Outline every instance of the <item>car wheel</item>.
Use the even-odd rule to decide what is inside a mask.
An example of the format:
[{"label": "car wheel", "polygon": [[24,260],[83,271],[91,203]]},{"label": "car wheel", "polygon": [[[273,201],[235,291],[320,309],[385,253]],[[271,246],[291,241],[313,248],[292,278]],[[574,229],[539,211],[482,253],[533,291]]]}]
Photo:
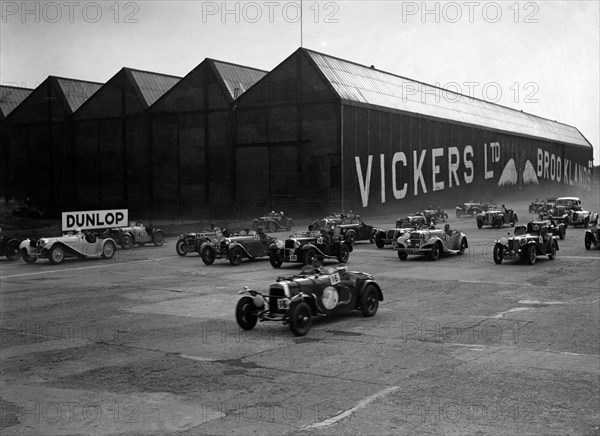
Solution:
[{"label": "car wheel", "polygon": [[206,265],[210,265],[214,263],[215,259],[215,252],[214,248],[210,246],[205,246],[201,251],[201,257],[203,261]]},{"label": "car wheel", "polygon": [[297,336],[304,336],[310,330],[312,323],[311,310],[308,304],[304,302],[298,302],[291,307],[290,311],[289,320],[290,330]]},{"label": "car wheel", "polygon": [[102,255],[101,255],[103,259],[111,259],[114,255],[117,249],[117,248],[115,243],[111,241],[107,241],[104,245],[102,249]]},{"label": "car wheel", "polygon": [[588,228],[589,223],[589,219],[590,218],[586,217],[583,224],[584,224],[584,228]]},{"label": "car wheel", "polygon": [[179,256],[186,256],[188,252],[188,246],[187,242],[183,239],[179,239],[176,244],[176,251]]},{"label": "car wheel", "polygon": [[281,258],[277,255],[277,251],[275,250],[271,250],[270,253],[269,258],[271,265],[275,268],[280,268],[283,262]]},{"label": "car wheel", "polygon": [[441,247],[439,242],[437,242],[432,246],[430,257],[431,255],[431,260],[435,261],[439,259],[441,254]]},{"label": "car wheel", "polygon": [[126,234],[121,238],[120,243],[121,247],[125,250],[130,249],[133,245],[133,240],[131,236],[132,235]]},{"label": "car wheel", "polygon": [[461,241],[460,246],[458,253],[459,255],[463,255],[467,247],[467,242],[465,238],[464,237]]},{"label": "car wheel", "polygon": [[559,238],[562,240],[564,240],[565,236],[565,229],[564,227],[560,227],[559,230]]},{"label": "car wheel", "polygon": [[309,248],[309,249],[305,251],[303,257],[303,261],[304,265],[311,265],[313,257],[316,255],[316,251],[312,248]]},{"label": "car wheel", "polygon": [[256,314],[255,315],[256,306],[255,306],[252,298],[248,296],[244,296],[237,302],[235,314],[237,323],[242,329],[246,330],[250,330],[254,328],[257,323],[258,318]]},{"label": "car wheel", "polygon": [[345,244],[341,244],[340,248],[340,252],[338,256],[338,261],[341,263],[347,263],[350,255],[349,247]]},{"label": "car wheel", "polygon": [[7,244],[6,251],[5,251],[7,259],[10,261],[14,261],[19,259],[21,256],[21,252],[19,251],[19,247],[20,243],[18,241],[14,240]]},{"label": "car wheel", "polygon": [[497,264],[501,264],[503,260],[504,254],[504,248],[500,243],[496,243],[493,250],[493,258],[495,263]]},{"label": "car wheel", "polygon": [[354,246],[355,240],[356,240],[356,236],[354,232],[353,231],[349,231],[345,239],[351,245],[349,246]]},{"label": "car wheel", "polygon": [[36,257],[30,256],[27,251],[28,250],[24,248],[21,252],[21,256],[24,262],[28,264],[33,264],[36,262],[38,258]]},{"label": "car wheel", "polygon": [[362,296],[361,303],[361,310],[362,314],[366,317],[371,317],[375,315],[378,309],[379,301],[379,294],[374,284],[368,284],[365,288]]},{"label": "car wheel", "polygon": [[276,231],[276,227],[275,223],[271,221],[270,223],[269,221],[268,229],[270,233],[272,233]]},{"label": "car wheel", "polygon": [[592,236],[591,234],[586,232],[585,236],[584,243],[586,250],[590,250],[591,249],[592,241]]},{"label": "car wheel", "polygon": [[549,260],[553,260],[556,256],[556,242],[554,241],[551,242],[550,252],[548,255]]},{"label": "car wheel", "polygon": [[157,231],[159,232],[155,232],[152,238],[153,242],[155,246],[162,246],[164,242],[164,233],[161,231]]},{"label": "car wheel", "polygon": [[234,266],[238,266],[242,263],[243,257],[243,253],[241,248],[239,247],[233,247],[229,254],[229,260],[230,264]]},{"label": "car wheel", "polygon": [[378,234],[375,239],[375,244],[377,248],[382,249],[385,247],[385,242],[382,236]]},{"label": "car wheel", "polygon": [[461,211],[457,210],[456,211],[456,217],[459,218],[463,215],[462,214]]},{"label": "car wheel", "polygon": [[481,229],[483,226],[483,222],[481,220],[477,220],[477,225],[478,229]]},{"label": "car wheel", "polygon": [[59,264],[63,262],[65,257],[65,253],[63,247],[59,245],[54,245],[50,251],[49,256],[49,260],[51,264]]},{"label": "car wheel", "polygon": [[294,224],[292,219],[290,217],[287,222],[287,226],[286,228],[288,231],[292,229],[293,228],[293,224]]},{"label": "car wheel", "polygon": [[404,252],[398,251],[398,255],[399,259],[403,261],[407,260],[408,256],[406,252]]},{"label": "car wheel", "polygon": [[527,249],[527,261],[529,265],[531,265],[535,264],[537,257],[537,250],[535,244],[530,244]]}]

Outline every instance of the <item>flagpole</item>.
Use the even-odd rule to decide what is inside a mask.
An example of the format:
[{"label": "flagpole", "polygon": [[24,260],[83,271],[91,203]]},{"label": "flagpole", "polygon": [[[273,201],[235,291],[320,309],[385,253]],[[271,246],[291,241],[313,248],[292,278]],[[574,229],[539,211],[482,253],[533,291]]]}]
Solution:
[{"label": "flagpole", "polygon": [[300,34],[301,39],[301,43],[300,45],[302,49],[303,45],[303,2],[304,1],[300,0],[301,12],[300,16],[301,26],[301,36]]}]

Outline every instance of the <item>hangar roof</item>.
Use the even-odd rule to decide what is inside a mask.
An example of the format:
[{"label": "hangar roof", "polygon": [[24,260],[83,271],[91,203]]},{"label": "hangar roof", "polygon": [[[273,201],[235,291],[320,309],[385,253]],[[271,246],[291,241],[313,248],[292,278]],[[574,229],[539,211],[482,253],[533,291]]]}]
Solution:
[{"label": "hangar roof", "polygon": [[4,118],[26,98],[34,90],[28,88],[20,87],[4,86],[0,86],[0,119]]},{"label": "hangar roof", "polygon": [[591,147],[591,145],[577,128],[500,105],[447,90],[403,77],[306,49],[302,49],[308,54],[342,100],[387,108],[465,123],[559,142]]},{"label": "hangar roof", "polygon": [[151,106],[159,98],[176,84],[181,78],[162,74],[155,73],[125,68],[126,72],[130,73],[132,78],[132,82],[136,85],[147,107]]},{"label": "hangar roof", "polygon": [[235,99],[245,92],[249,88],[265,76],[268,72],[262,70],[215,60],[211,60],[215,68],[232,98]]}]

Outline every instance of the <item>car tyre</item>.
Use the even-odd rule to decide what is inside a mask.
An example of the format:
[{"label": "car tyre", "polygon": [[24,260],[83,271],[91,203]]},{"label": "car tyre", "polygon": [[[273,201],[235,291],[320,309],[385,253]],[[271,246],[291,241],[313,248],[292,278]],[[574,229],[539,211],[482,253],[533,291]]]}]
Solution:
[{"label": "car tyre", "polygon": [[101,257],[104,259],[111,259],[114,255],[117,249],[116,244],[112,241],[107,241],[102,248],[102,253]]},{"label": "car tyre", "polygon": [[349,231],[345,239],[351,245],[349,246],[354,246],[356,240],[356,236],[354,232],[353,231]]},{"label": "car tyre", "polygon": [[243,296],[238,302],[236,306],[235,314],[237,323],[242,329],[247,330],[251,330],[256,326],[258,319],[257,315],[255,313],[256,307],[254,304],[253,298],[248,296]]},{"label": "car tyre", "polygon": [[338,256],[338,261],[341,263],[347,263],[350,255],[350,252],[349,248],[346,244],[342,243],[340,247],[340,252]]},{"label": "car tyre", "polygon": [[188,252],[188,245],[184,239],[179,239],[176,243],[176,251],[179,256],[186,256]]},{"label": "car tyre", "polygon": [[371,317],[375,315],[378,309],[379,301],[379,294],[376,288],[373,284],[368,284],[365,288],[362,296],[361,303],[361,313],[366,317]]},{"label": "car tyre", "polygon": [[566,230],[565,232],[565,227],[560,227],[559,230],[559,238],[562,240],[566,239],[565,238]]},{"label": "car tyre", "polygon": [[120,243],[122,249],[126,250],[130,249],[133,245],[133,239],[131,235],[130,234],[126,234],[121,238]]},{"label": "car tyre", "polygon": [[591,234],[586,232],[585,236],[584,243],[586,250],[590,250],[591,249],[592,241],[592,236]]},{"label": "car tyre", "polygon": [[215,252],[214,248],[210,246],[205,246],[201,251],[201,257],[203,261],[206,265],[210,265],[214,263],[215,259]]},{"label": "car tyre", "polygon": [[37,260],[39,258],[32,256],[30,256],[27,251],[25,248],[21,250],[21,256],[24,262],[28,264],[34,264]]},{"label": "car tyre", "polygon": [[301,301],[293,305],[290,310],[289,321],[290,330],[297,336],[303,336],[307,334],[311,327],[312,323],[311,309],[307,303]]},{"label": "car tyre", "polygon": [[6,247],[6,256],[9,261],[13,261],[17,260],[21,257],[21,253],[19,249],[20,244],[17,240],[13,240],[8,243]]},{"label": "car tyre", "polygon": [[275,250],[271,250],[270,252],[269,259],[271,264],[273,268],[279,268],[281,267],[283,262],[281,258],[277,255],[277,251]]},{"label": "car tyre", "polygon": [[483,226],[483,222],[481,220],[477,220],[477,225],[478,229],[481,229]]},{"label": "car tyre", "polygon": [[430,256],[432,261],[436,261],[440,258],[441,252],[441,244],[438,242],[436,242],[433,246],[431,250]]},{"label": "car tyre", "polygon": [[529,265],[534,265],[537,259],[537,250],[535,244],[530,244],[527,248],[527,254],[526,252],[527,257],[527,261]]},{"label": "car tyre", "polygon": [[234,266],[238,266],[242,263],[243,259],[243,253],[241,248],[239,247],[233,247],[229,254],[229,260],[230,264]]},{"label": "car tyre", "polygon": [[553,240],[551,243],[550,249],[550,253],[548,255],[549,260],[554,260],[554,259],[556,256],[556,250],[557,252],[556,245],[557,245],[555,241]]},{"label": "car tyre", "polygon": [[304,265],[311,265],[313,257],[316,255],[316,251],[312,248],[309,248],[309,249],[305,251],[303,257],[303,261]]},{"label": "car tyre", "polygon": [[294,223],[293,224],[293,219],[289,218],[287,221],[287,223],[286,230],[290,231],[293,227]]},{"label": "car tyre", "polygon": [[162,246],[164,242],[164,234],[162,231],[158,231],[154,233],[152,237],[152,242],[153,242],[155,246]]},{"label": "car tyre", "polygon": [[463,255],[467,247],[467,242],[465,238],[464,237],[461,241],[460,246],[458,253],[459,255]]},{"label": "car tyre", "polygon": [[65,257],[65,253],[64,248],[60,245],[54,245],[51,249],[49,255],[49,260],[51,264],[59,264],[63,262]]},{"label": "car tyre", "polygon": [[456,217],[458,218],[462,217],[462,215],[461,211],[457,210],[456,211]]},{"label": "car tyre", "polygon": [[269,222],[268,227],[269,232],[272,233],[276,231],[276,225],[273,221]]},{"label": "car tyre", "polygon": [[583,224],[584,224],[584,228],[588,228],[589,222],[589,217],[586,217]]},{"label": "car tyre", "polygon": [[504,256],[504,248],[501,243],[496,243],[493,250],[493,258],[495,263],[497,264],[501,264],[503,260]]},{"label": "car tyre", "polygon": [[377,248],[382,249],[385,247],[385,242],[383,238],[380,234],[377,234],[376,238],[375,239],[375,244]]},{"label": "car tyre", "polygon": [[398,256],[400,260],[405,261],[407,260],[408,256],[409,255],[405,252],[398,251]]}]

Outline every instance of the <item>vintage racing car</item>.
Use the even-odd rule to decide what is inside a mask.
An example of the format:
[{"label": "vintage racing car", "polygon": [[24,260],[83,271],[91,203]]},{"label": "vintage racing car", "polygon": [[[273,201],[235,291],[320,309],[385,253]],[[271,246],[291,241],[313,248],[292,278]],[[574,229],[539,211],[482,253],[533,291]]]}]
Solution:
[{"label": "vintage racing car", "polygon": [[270,253],[270,245],[274,242],[275,238],[271,237],[264,233],[260,226],[257,232],[250,235],[226,237],[218,232],[216,238],[212,240],[204,242],[201,246],[200,253],[203,261],[206,265],[210,265],[214,263],[215,259],[228,259],[231,265],[236,266],[240,265],[244,258],[252,259],[264,257],[268,257]]},{"label": "vintage racing car", "polygon": [[503,260],[527,260],[529,265],[535,264],[538,255],[547,255],[550,260],[554,259],[559,248],[555,236],[553,236],[547,227],[530,222],[525,226],[519,226],[515,227],[514,237],[502,237],[496,240],[493,249],[493,259],[496,264],[501,264]]},{"label": "vintage racing car", "polygon": [[381,249],[388,245],[394,245],[399,237],[410,231],[428,227],[426,224],[426,220],[424,216],[408,216],[410,217],[400,218],[396,221],[396,226],[394,229],[390,229],[386,231],[380,229],[376,231],[375,240],[376,246]]},{"label": "vintage racing car", "polygon": [[462,204],[462,205],[456,207],[456,217],[461,217],[467,215],[474,216],[488,209],[489,205],[488,203],[482,203],[470,201]]},{"label": "vintage racing car", "polygon": [[212,232],[186,233],[180,234],[177,240],[175,245],[176,251],[179,256],[185,256],[189,253],[194,252],[201,253],[201,248],[204,243],[208,241],[212,241],[216,239],[217,233],[213,231]]},{"label": "vintage racing car", "polygon": [[531,221],[526,225],[529,229],[529,224],[536,225],[540,227],[546,227],[549,232],[554,236],[558,236],[561,240],[565,239],[566,235],[566,226],[562,223],[558,223],[550,219],[539,219]]},{"label": "vintage racing car", "polygon": [[375,235],[377,231],[374,227],[363,222],[361,221],[356,223],[340,224],[335,227],[340,229],[340,233],[341,237],[347,241],[352,247],[356,241],[368,241],[373,244],[375,240]]},{"label": "vintage racing car", "polygon": [[331,213],[327,216],[321,219],[314,220],[309,226],[309,231],[324,229],[322,228],[331,229],[333,225],[347,224],[353,224],[361,222],[361,218],[359,215],[355,215],[351,210],[347,212],[339,212]]},{"label": "vintage racing car", "polygon": [[340,227],[335,227],[333,231],[313,231],[299,233],[291,236],[284,241],[277,239],[270,246],[270,263],[275,268],[279,268],[285,262],[300,262],[306,265],[310,265],[314,256],[321,256],[325,259],[336,259],[341,263],[346,263],[353,248],[340,234]]},{"label": "vintage racing car", "polygon": [[596,247],[600,247],[600,228],[597,223],[593,227],[586,230],[584,240],[584,245],[587,250],[591,249],[592,246]]},{"label": "vintage racing car", "polygon": [[126,250],[136,244],[143,246],[147,243],[152,243],[156,246],[162,246],[164,242],[164,232],[160,229],[151,226],[144,226],[142,222],[138,221],[139,222],[130,222],[128,227],[111,228],[105,231],[103,235],[104,238],[113,238],[122,248]]},{"label": "vintage racing car", "polygon": [[459,230],[452,230],[447,223],[444,229],[427,229],[410,231],[399,237],[394,245],[394,250],[398,252],[398,257],[402,260],[406,260],[409,254],[415,254],[420,255],[425,254],[429,254],[432,260],[438,260],[442,254],[455,254],[462,255],[468,247],[468,243],[466,235]]},{"label": "vintage racing car", "polygon": [[0,256],[5,256],[8,260],[12,261],[20,259],[21,253],[19,249],[20,244],[20,240],[16,238],[8,236],[2,232],[2,230],[0,227]]},{"label": "vintage racing car", "polygon": [[545,213],[540,214],[540,218],[550,218],[557,222],[565,224],[565,228],[572,224],[574,226],[583,225],[586,229],[590,223],[594,224],[597,219],[597,214],[592,215],[590,212],[582,209],[580,199],[576,197],[561,197],[557,199],[554,207]]},{"label": "vintage racing car", "polygon": [[503,204],[502,207],[495,206],[491,206],[485,211],[480,212],[476,217],[477,226],[480,230],[485,225],[490,225],[495,228],[502,228],[506,224],[510,224],[513,228],[518,220],[517,214],[511,209],[506,209]]},{"label": "vintage racing car", "polygon": [[425,217],[428,223],[430,223],[434,225],[438,222],[446,222],[448,218],[448,214],[444,212],[444,210],[438,207],[428,206],[428,208],[422,211],[416,213],[415,215],[421,215]]},{"label": "vintage racing car", "polygon": [[91,258],[98,258],[109,259],[113,257],[117,249],[116,242],[110,238],[100,238],[96,235],[90,232],[85,232],[77,231],[72,234],[66,234],[60,237],[42,238],[36,241],[28,238],[22,241],[20,245],[21,254],[25,263],[31,264],[36,262],[38,258],[48,258],[51,264],[61,264],[66,257]]},{"label": "vintage racing car", "polygon": [[246,287],[238,293],[245,295],[237,302],[235,311],[236,321],[242,329],[249,330],[254,328],[258,321],[274,321],[289,325],[291,331],[298,336],[303,336],[309,332],[314,317],[345,313],[359,309],[366,318],[376,314],[379,304],[383,299],[381,288],[372,276],[364,272],[348,271],[344,265],[336,267],[320,267],[311,272],[285,278],[281,277],[269,286],[267,293],[262,293]]},{"label": "vintage racing car", "polygon": [[264,216],[257,218],[253,219],[252,225],[255,232],[260,226],[272,233],[278,230],[291,230],[293,227],[293,219],[285,216],[284,212],[278,212],[272,211]]}]

